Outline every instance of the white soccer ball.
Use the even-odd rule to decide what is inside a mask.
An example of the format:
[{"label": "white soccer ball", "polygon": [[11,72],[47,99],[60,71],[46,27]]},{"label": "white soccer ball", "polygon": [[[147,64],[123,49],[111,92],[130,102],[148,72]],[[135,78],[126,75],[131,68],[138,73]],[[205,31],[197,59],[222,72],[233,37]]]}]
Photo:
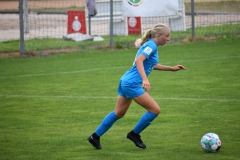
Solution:
[{"label": "white soccer ball", "polygon": [[220,138],[217,134],[213,133],[208,133],[206,134],[202,137],[200,142],[201,144],[202,149],[206,152],[216,152],[220,150],[221,146],[221,142]]},{"label": "white soccer ball", "polygon": [[136,48],[140,48],[141,46],[141,42],[142,42],[141,38],[137,38],[139,39],[136,39],[134,43],[135,47]]}]

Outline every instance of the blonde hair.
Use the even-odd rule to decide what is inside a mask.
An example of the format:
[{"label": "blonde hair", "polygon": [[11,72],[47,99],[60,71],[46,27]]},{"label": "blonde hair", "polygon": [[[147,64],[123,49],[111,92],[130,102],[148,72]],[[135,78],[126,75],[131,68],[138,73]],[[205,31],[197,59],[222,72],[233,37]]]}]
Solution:
[{"label": "blonde hair", "polygon": [[141,39],[142,41],[140,45],[142,46],[144,43],[153,38],[155,38],[156,35],[159,34],[163,35],[166,30],[169,30],[169,27],[166,25],[162,23],[158,23],[160,24],[156,24],[152,29],[148,29],[144,34]]}]

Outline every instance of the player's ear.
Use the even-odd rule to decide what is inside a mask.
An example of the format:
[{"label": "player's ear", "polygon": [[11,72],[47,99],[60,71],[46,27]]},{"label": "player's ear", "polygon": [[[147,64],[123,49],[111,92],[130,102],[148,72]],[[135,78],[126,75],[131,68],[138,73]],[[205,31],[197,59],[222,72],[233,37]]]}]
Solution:
[{"label": "player's ear", "polygon": [[161,34],[157,34],[156,37],[159,38],[161,37]]}]

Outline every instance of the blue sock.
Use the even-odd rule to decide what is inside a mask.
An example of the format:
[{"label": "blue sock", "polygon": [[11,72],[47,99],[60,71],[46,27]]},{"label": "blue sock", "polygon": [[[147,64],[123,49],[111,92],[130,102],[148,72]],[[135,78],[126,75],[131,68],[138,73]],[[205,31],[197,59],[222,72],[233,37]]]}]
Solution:
[{"label": "blue sock", "polygon": [[134,133],[138,134],[144,130],[147,126],[151,124],[151,123],[158,115],[148,111],[148,112],[145,113],[141,118],[136,125],[133,130],[134,132]]},{"label": "blue sock", "polygon": [[100,138],[108,129],[110,129],[110,128],[114,123],[116,121],[120,118],[118,117],[117,117],[114,111],[110,113],[103,119],[102,123],[98,126],[98,127],[95,132]]}]

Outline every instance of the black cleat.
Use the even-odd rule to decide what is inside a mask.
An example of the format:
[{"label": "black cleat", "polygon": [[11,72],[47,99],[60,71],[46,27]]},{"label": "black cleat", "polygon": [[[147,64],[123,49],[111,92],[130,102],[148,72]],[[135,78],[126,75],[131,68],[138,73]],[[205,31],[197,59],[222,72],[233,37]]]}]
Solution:
[{"label": "black cleat", "polygon": [[140,137],[142,137],[138,134],[134,134],[136,133],[129,132],[127,135],[127,138],[131,140],[133,142],[134,142],[135,145],[140,148],[144,148],[142,149],[146,148],[146,146],[142,141]]},{"label": "black cleat", "polygon": [[87,139],[97,150],[102,149],[101,145],[100,144],[100,139],[95,139],[92,135]]}]

